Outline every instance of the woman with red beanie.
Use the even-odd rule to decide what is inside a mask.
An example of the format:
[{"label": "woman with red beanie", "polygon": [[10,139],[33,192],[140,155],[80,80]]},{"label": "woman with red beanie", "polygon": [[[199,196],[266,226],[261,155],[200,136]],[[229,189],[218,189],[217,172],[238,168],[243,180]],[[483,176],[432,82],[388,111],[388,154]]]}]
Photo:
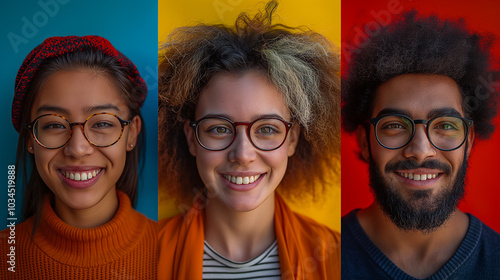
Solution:
[{"label": "woman with red beanie", "polygon": [[24,221],[15,227],[15,244],[8,244],[9,228],[1,234],[0,247],[2,253],[15,249],[15,268],[9,270],[10,264],[4,260],[0,274],[2,279],[155,279],[157,271],[157,224],[132,208],[137,194],[138,167],[143,126],[140,109],[146,97],[147,88],[135,65],[104,38],[96,36],[49,37],[26,57],[16,77],[15,94],[12,109],[12,122],[19,135],[16,166],[18,170],[31,170],[24,196]]}]

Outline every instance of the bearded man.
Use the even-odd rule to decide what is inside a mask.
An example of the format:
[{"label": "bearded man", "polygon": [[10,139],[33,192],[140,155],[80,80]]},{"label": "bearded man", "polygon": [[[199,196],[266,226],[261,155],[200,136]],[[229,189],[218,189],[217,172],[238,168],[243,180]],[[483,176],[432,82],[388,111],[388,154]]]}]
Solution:
[{"label": "bearded man", "polygon": [[468,31],[463,21],[442,20],[434,16],[419,16],[415,10],[405,13],[367,41],[352,57],[342,81],[342,96],[344,105],[342,109],[343,129],[356,134],[361,156],[369,164],[370,186],[376,200],[367,208],[354,210],[342,218],[342,279],[500,279],[500,235],[472,215],[460,211],[457,207],[464,194],[468,158],[476,138],[487,139],[494,129],[492,121],[498,111],[498,92],[480,95],[478,77],[497,81],[499,71],[492,68],[491,38]]}]

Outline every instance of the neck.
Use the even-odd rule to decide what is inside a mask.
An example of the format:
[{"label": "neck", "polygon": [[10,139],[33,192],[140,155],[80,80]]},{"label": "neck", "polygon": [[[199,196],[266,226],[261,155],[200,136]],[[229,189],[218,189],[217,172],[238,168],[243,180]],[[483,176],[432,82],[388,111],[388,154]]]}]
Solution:
[{"label": "neck", "polygon": [[274,210],[275,199],[273,194],[260,205],[256,209],[245,212],[238,212],[231,209],[215,198],[208,201],[205,213],[205,239],[212,248],[222,255],[231,260],[239,262],[246,261],[257,256],[266,250],[276,238],[274,228]]},{"label": "neck", "polygon": [[358,219],[364,231],[376,246],[397,266],[401,269],[414,277],[423,278],[429,277],[439,270],[453,255],[460,245],[467,232],[469,224],[469,219],[467,215],[457,209],[453,212],[443,225],[429,233],[420,231],[406,231],[399,228],[387,217],[384,214],[379,204],[375,202],[371,206],[358,212]]},{"label": "neck", "polygon": [[92,228],[100,226],[110,221],[114,216],[118,208],[118,199],[115,188],[112,188],[97,204],[85,209],[76,209],[69,207],[56,197],[55,196],[54,210],[60,219],[71,226],[81,228]]}]

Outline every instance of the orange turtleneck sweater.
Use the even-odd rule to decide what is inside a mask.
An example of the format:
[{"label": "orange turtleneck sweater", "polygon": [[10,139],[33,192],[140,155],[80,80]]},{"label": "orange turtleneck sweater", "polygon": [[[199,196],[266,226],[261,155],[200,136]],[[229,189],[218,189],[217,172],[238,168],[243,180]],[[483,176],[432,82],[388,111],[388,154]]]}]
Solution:
[{"label": "orange turtleneck sweater", "polygon": [[[0,251],[2,255],[2,261],[0,275],[0,279],[155,279],[157,275],[158,253],[157,245],[158,231],[157,223],[149,219],[133,209],[127,195],[118,191],[119,207],[113,219],[104,225],[94,228],[85,229],[73,227],[63,222],[55,213],[49,201],[49,197],[45,198],[40,220],[32,240],[31,236],[35,217],[31,217],[15,227],[15,244],[8,244],[9,228],[0,232]],[[9,271],[8,255],[11,246],[15,246],[15,272]]]}]

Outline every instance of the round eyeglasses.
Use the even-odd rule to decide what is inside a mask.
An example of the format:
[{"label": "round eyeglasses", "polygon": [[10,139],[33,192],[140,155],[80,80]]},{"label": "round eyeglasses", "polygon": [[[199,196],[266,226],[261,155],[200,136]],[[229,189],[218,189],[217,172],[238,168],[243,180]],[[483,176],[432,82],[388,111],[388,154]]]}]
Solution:
[{"label": "round eyeglasses", "polygon": [[237,132],[236,127],[242,125],[247,126],[246,132],[249,139],[253,146],[260,150],[269,151],[277,149],[282,146],[293,123],[285,121],[281,118],[265,117],[257,119],[251,122],[234,122],[224,117],[216,116],[208,116],[200,119],[194,122],[190,122],[190,125],[195,131],[197,142],[204,148],[211,151],[220,151],[229,147],[233,142],[236,137]]},{"label": "round eyeglasses", "polygon": [[405,115],[397,114],[390,114],[371,119],[371,122],[374,126],[376,139],[380,145],[388,149],[399,149],[407,145],[414,137],[416,124],[422,124],[426,126],[426,132],[429,142],[436,148],[443,151],[451,151],[460,148],[467,138],[470,129],[473,125],[473,121],[457,116],[441,116],[433,118],[429,120],[413,120]]},{"label": "round eyeglasses", "polygon": [[37,117],[33,122],[26,124],[26,128],[30,130],[36,142],[46,149],[57,149],[66,145],[72,137],[74,126],[81,126],[83,134],[88,142],[97,147],[109,147],[119,141],[122,135],[124,127],[132,121],[126,121],[111,113],[102,112],[94,114],[90,116],[83,122],[79,122],[71,123],[63,116],[56,114],[47,114]]}]

